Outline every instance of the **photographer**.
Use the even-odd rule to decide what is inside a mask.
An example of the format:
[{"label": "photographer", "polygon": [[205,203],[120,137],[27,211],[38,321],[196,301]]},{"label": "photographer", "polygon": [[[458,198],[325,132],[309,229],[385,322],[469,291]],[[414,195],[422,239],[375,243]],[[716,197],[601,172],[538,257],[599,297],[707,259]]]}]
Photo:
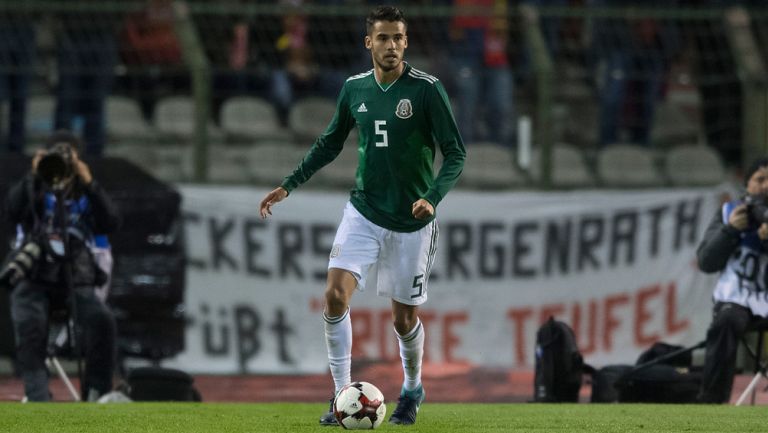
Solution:
[{"label": "photographer", "polygon": [[721,272],[713,294],[714,307],[713,319],[706,336],[706,355],[699,401],[703,403],[727,403],[730,399],[736,365],[736,357],[739,340],[751,324],[768,315],[768,300],[764,295],[767,288],[765,274],[768,260],[768,163],[768,157],[754,162],[747,171],[745,177],[746,194],[743,200],[725,203],[709,225],[697,250],[699,268],[706,273]]},{"label": "photographer", "polygon": [[51,312],[64,309],[75,321],[77,343],[85,357],[85,374],[81,389],[84,400],[93,400],[110,391],[115,362],[115,321],[110,311],[94,294],[94,287],[104,283],[106,277],[94,260],[91,250],[95,233],[106,234],[117,230],[120,221],[116,209],[105,192],[93,178],[89,166],[78,158],[79,141],[71,132],[62,130],[54,133],[49,139],[45,150],[38,151],[33,158],[31,172],[10,189],[6,202],[9,219],[18,226],[17,251],[29,251],[30,266],[19,265],[11,276],[11,311],[16,339],[18,365],[24,382],[26,396],[29,401],[46,401],[50,399],[45,361],[48,343],[48,325]]}]

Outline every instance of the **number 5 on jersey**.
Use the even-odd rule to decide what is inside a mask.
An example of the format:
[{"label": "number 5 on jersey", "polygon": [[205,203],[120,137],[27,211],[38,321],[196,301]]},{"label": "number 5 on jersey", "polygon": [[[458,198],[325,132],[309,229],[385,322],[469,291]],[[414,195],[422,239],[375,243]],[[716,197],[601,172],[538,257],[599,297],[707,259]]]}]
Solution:
[{"label": "number 5 on jersey", "polygon": [[374,120],[375,131],[375,135],[378,136],[380,135],[382,140],[380,141],[376,141],[375,144],[376,147],[388,147],[388,137],[387,132],[384,128],[386,125],[386,121],[382,120]]}]

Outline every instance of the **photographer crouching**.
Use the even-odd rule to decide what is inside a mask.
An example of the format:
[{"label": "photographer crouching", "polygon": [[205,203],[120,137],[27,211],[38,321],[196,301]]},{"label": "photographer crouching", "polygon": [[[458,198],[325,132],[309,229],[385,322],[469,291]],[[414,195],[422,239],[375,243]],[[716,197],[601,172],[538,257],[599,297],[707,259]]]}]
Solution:
[{"label": "photographer crouching", "polygon": [[7,197],[7,214],[17,228],[17,248],[0,274],[0,279],[11,288],[11,314],[15,332],[17,362],[24,384],[26,397],[30,401],[49,401],[50,397],[45,359],[47,355],[49,318],[52,311],[66,311],[75,321],[77,344],[85,358],[85,372],[81,390],[83,400],[93,400],[112,390],[112,377],[115,366],[115,320],[108,308],[95,296],[94,289],[105,281],[107,275],[96,265],[91,251],[94,235],[111,233],[118,228],[120,221],[116,208],[100,185],[95,181],[87,164],[78,158],[79,140],[72,132],[61,130],[49,137],[45,150],[39,150],[33,158],[31,172],[11,188]]},{"label": "photographer crouching", "polygon": [[706,354],[699,401],[703,403],[727,403],[730,399],[736,366],[737,348],[741,337],[750,326],[768,315],[768,300],[765,296],[768,258],[768,157],[756,161],[749,167],[745,175],[746,193],[742,200],[725,203],[709,225],[697,250],[698,263],[701,270],[708,273],[721,272],[713,293],[714,308],[713,319],[706,336]]}]

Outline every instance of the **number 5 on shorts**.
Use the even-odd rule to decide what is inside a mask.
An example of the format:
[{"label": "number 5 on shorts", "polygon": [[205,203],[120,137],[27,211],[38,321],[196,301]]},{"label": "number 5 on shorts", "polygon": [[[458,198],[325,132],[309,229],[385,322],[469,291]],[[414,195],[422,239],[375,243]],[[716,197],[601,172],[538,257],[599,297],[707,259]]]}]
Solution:
[{"label": "number 5 on shorts", "polygon": [[414,295],[411,295],[411,298],[417,298],[421,296],[423,292],[423,282],[424,274],[420,274],[420,275],[415,276],[413,282],[413,288],[418,288],[418,293]]}]

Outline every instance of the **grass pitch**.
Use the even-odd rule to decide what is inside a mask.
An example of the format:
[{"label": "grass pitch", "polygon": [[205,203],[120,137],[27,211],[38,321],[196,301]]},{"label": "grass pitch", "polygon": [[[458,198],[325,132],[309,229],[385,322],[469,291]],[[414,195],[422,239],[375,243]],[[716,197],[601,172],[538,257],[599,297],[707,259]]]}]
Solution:
[{"label": "grass pitch", "polygon": [[[586,404],[427,404],[422,407],[416,426],[393,426],[385,423],[377,430],[383,432],[406,431],[423,433],[480,432],[706,432],[768,432],[768,418],[765,407],[744,407],[697,405]],[[99,404],[65,403],[31,404],[1,403],[0,408],[0,432],[29,433],[91,433],[133,432],[146,433],[246,432],[289,433],[341,431],[339,427],[320,427],[317,420],[328,406],[321,404],[279,403],[261,404],[187,403],[155,403]],[[388,413],[394,408],[390,402]]]}]

